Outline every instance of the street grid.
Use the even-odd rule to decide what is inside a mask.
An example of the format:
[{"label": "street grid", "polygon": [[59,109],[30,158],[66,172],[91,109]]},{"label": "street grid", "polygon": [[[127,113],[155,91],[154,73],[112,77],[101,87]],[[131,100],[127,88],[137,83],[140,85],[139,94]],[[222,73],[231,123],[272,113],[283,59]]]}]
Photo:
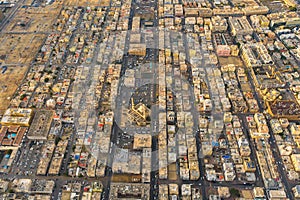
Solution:
[{"label": "street grid", "polygon": [[[28,88],[32,83],[23,77],[36,73],[42,74],[30,77],[34,84],[33,91],[26,93],[27,105],[35,109],[36,114],[51,98],[50,91],[62,99],[62,105],[54,105],[55,114],[61,112],[74,114],[74,119],[67,119],[63,122],[51,122],[56,128],[49,131],[49,141],[29,140],[27,134],[17,152],[9,173],[0,174],[1,178],[8,180],[27,179],[37,179],[37,185],[43,185],[45,180],[55,180],[55,185],[51,199],[63,199],[63,188],[70,183],[76,195],[81,199],[85,194],[81,190],[99,180],[103,186],[101,190],[101,199],[117,199],[123,195],[143,199],[159,199],[165,185],[177,184],[179,193],[183,193],[182,189],[186,184],[191,185],[194,192],[202,196],[197,199],[208,199],[209,195],[216,194],[217,188],[224,187],[234,188],[244,192],[257,187],[266,187],[264,176],[261,172],[259,154],[273,156],[266,159],[269,167],[274,166],[275,172],[269,172],[280,175],[277,185],[273,187],[284,189],[288,199],[294,199],[292,188],[298,183],[289,180],[279,150],[269,117],[266,113],[264,102],[253,78],[253,74],[240,57],[219,58],[220,65],[212,63],[211,52],[203,46],[209,46],[207,39],[202,34],[184,33],[192,28],[182,20],[179,24],[179,32],[164,30],[164,49],[161,49],[159,24],[161,19],[156,11],[151,18],[154,28],[145,28],[137,35],[131,22],[141,9],[150,7],[157,11],[159,2],[155,1],[145,2],[134,0],[129,5],[128,30],[111,32],[108,30],[117,25],[111,12],[119,9],[118,5],[112,6],[112,1],[87,1],[69,0],[46,7],[49,11],[44,10],[40,7],[22,8],[30,3],[20,0],[1,25],[0,55],[1,63],[8,66],[7,72],[1,74],[0,81],[1,88],[0,109],[4,111],[9,105],[22,80],[26,80]],[[250,150],[248,157],[254,162],[254,181],[248,181],[245,173],[239,172],[236,164],[232,169],[237,178],[224,181],[223,169],[235,162],[233,149],[240,145],[232,142],[232,137],[238,138],[237,134],[227,133],[231,131],[231,122],[225,122],[222,96],[233,91],[237,92],[240,99],[235,96],[228,97],[233,106],[230,110],[240,125],[237,129]],[[187,162],[182,159],[179,148],[170,148],[182,145],[181,138],[189,154],[193,147],[196,153],[193,163],[200,173],[193,178],[183,179],[181,168]],[[212,98],[212,108],[209,112],[199,109],[194,93],[193,75],[195,68],[200,72],[202,91]],[[132,101],[136,104],[140,103],[145,105],[151,110],[150,125],[138,126],[127,116]],[[257,141],[252,136],[249,119],[256,113],[264,113],[270,139]],[[66,7],[75,10],[78,15],[75,23],[66,22],[62,27],[69,37],[65,47],[61,46],[66,35],[51,27],[57,19],[57,15]],[[58,33],[59,42],[55,42],[48,60],[37,64],[35,58],[48,35]],[[88,21],[85,17],[96,7],[102,9],[104,22],[99,24],[100,32],[87,40],[92,29],[90,22],[97,20],[95,12]],[[165,139],[169,146],[166,166],[160,166],[160,136],[163,131],[168,132]],[[146,56],[129,55],[130,44],[137,42],[130,37],[140,37],[140,43],[146,43]],[[143,135],[152,141],[146,152],[134,147],[134,140]],[[248,110],[246,92],[252,93],[257,105],[257,112]],[[185,52],[184,59],[186,70],[184,74],[176,61],[177,52]],[[211,148],[211,156],[207,156],[203,148],[207,141],[212,143],[217,141],[219,146]],[[39,163],[46,160],[50,164],[45,168],[46,176],[37,174]],[[143,166],[149,158],[151,162],[149,167],[150,179],[143,179]],[[212,130],[209,134],[199,123],[200,119],[221,123],[208,123]],[[103,175],[90,175],[84,170],[93,164]],[[158,95],[160,91],[164,91],[167,98],[165,108],[159,107],[160,99]],[[207,172],[211,164],[218,175],[217,179],[210,179]],[[126,85],[126,74],[131,69],[134,81],[132,86]],[[166,167],[169,171],[169,176],[162,179],[160,169]],[[179,127],[181,114],[185,114],[185,127]],[[90,45],[91,50],[76,46],[83,36],[83,47]],[[228,64],[236,66],[233,71],[220,67]],[[59,94],[67,82],[71,81],[64,95]],[[113,56],[119,50],[122,54],[119,60],[114,60]],[[169,51],[169,55],[162,63],[160,55]],[[240,74],[247,76],[247,84],[240,81]],[[5,166],[4,153],[0,153],[1,165]],[[103,116],[106,123],[103,128],[98,125]],[[163,111],[166,115],[163,124],[159,117]],[[80,51],[71,52],[69,48],[75,45]],[[114,72],[119,72],[113,81],[109,76]],[[54,60],[58,48],[62,56]],[[49,167],[59,167],[51,174]],[[109,121],[108,113],[112,113],[114,120]],[[72,165],[82,165],[69,171]],[[167,88],[160,89],[163,82]],[[113,89],[117,95],[110,96]],[[165,78],[160,79],[162,71]],[[65,106],[69,99],[71,105]],[[36,102],[42,96],[44,100]],[[55,84],[48,84],[49,79]],[[146,24],[143,18],[140,23]],[[230,5],[238,2],[230,1]],[[200,64],[194,66],[195,61]],[[139,192],[134,194],[130,190]],[[218,6],[212,3],[213,8]],[[169,116],[175,117],[173,121]],[[27,18],[22,20],[27,13]],[[55,92],[58,87],[60,92]],[[221,82],[225,87],[221,88]],[[90,59],[86,60],[87,54]]]}]

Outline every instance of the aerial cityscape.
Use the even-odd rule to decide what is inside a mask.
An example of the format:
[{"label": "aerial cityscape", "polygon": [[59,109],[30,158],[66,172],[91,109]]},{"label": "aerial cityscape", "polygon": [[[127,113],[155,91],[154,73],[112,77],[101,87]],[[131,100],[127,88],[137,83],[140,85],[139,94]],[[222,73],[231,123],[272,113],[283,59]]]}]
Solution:
[{"label": "aerial cityscape", "polygon": [[113,200],[117,199],[160,200],[289,200],[300,199],[300,0],[0,0],[0,200]]}]

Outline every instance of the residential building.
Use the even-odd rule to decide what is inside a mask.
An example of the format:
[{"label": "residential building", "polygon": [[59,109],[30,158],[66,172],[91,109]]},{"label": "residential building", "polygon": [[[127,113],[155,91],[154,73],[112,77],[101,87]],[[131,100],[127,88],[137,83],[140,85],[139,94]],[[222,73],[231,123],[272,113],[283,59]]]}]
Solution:
[{"label": "residential building", "polygon": [[210,28],[212,31],[213,32],[225,32],[227,30],[228,26],[226,18],[225,18],[218,16],[212,16],[211,21]]},{"label": "residential building", "polygon": [[228,22],[231,29],[231,32],[234,36],[239,35],[251,35],[253,32],[253,30],[250,24],[245,16],[241,17],[229,17]]}]

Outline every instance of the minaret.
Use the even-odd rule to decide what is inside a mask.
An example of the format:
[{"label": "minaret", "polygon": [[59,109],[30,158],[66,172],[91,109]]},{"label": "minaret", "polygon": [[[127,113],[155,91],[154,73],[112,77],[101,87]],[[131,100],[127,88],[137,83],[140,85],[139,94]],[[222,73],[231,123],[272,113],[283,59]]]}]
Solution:
[{"label": "minaret", "polygon": [[134,110],[135,110],[134,107],[134,101],[132,97],[131,98],[131,109]]}]

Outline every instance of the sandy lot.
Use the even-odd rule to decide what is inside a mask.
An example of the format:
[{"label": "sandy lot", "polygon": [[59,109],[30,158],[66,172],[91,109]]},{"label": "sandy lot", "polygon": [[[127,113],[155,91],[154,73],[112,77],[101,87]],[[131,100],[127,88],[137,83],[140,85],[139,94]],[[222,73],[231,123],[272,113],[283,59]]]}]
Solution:
[{"label": "sandy lot", "polygon": [[25,0],[24,3],[24,5],[31,5],[33,1],[34,0]]},{"label": "sandy lot", "polygon": [[45,39],[46,35],[42,34],[1,34],[0,37],[0,62],[2,62],[8,64],[28,64],[33,60],[43,41]]},{"label": "sandy lot", "polygon": [[65,3],[65,5],[76,6],[109,6],[110,2],[110,0],[66,0]]},{"label": "sandy lot", "polygon": [[22,80],[25,74],[28,69],[28,66],[19,66],[9,65],[7,69],[3,75],[2,72],[2,68],[0,71],[0,94],[1,92],[0,99],[0,114],[2,114],[9,105],[10,101],[10,99],[18,87]]},{"label": "sandy lot", "polygon": [[243,65],[243,64],[242,60],[238,57],[218,57],[220,65],[222,66],[230,64],[233,64],[237,66],[242,67]]},{"label": "sandy lot", "polygon": [[49,32],[51,29],[52,25],[55,21],[61,10],[62,6],[57,4],[53,4],[51,5],[46,7],[42,9],[38,7],[36,7],[20,8],[17,13],[8,25],[3,31],[6,32]]}]

